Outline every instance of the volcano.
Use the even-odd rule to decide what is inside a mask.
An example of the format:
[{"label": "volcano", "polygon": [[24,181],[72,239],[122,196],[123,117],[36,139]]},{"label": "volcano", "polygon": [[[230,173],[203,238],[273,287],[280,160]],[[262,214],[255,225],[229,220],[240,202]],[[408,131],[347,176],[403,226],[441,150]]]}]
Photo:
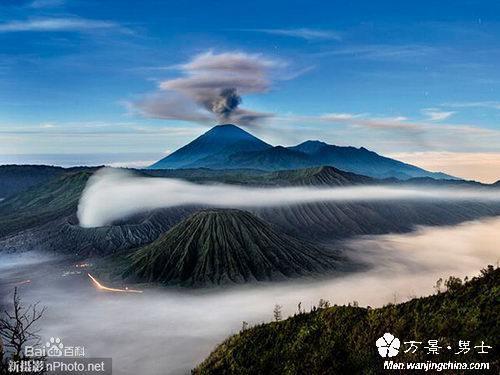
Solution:
[{"label": "volcano", "polygon": [[230,209],[212,209],[200,211],[179,223],[154,242],[138,250],[130,256],[131,265],[124,275],[141,281],[186,286],[201,286],[275,280],[327,272],[336,268],[338,258],[333,252],[281,233],[266,222],[245,211]]},{"label": "volcano", "polygon": [[273,147],[240,128],[231,124],[225,124],[216,126],[183,147],[152,165],[150,169],[169,169],[206,167],[210,165],[222,165],[229,156],[238,153],[264,151]]},{"label": "volcano", "polygon": [[208,168],[216,170],[241,169],[249,169],[267,171],[289,170],[315,167],[330,166],[348,172],[379,179],[392,178],[403,180],[426,177],[437,179],[455,179],[454,177],[438,172],[430,172],[421,168],[393,159],[378,154],[363,147],[338,146],[325,143],[317,140],[304,142],[296,146],[287,147],[270,145],[242,129],[232,124],[227,124],[216,126],[190,143],[150,166],[149,169],[173,169]]}]

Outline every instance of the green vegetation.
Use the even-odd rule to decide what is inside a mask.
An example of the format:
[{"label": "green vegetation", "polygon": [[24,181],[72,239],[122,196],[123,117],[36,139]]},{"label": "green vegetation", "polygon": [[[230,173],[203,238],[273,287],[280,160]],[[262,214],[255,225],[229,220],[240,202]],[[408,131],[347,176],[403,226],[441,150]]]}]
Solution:
[{"label": "green vegetation", "polygon": [[29,187],[39,185],[44,183],[55,177],[59,176],[68,171],[63,168],[50,166],[28,165],[2,165],[0,168],[0,198],[5,198],[19,193],[24,190],[28,189]]},{"label": "green vegetation", "polygon": [[238,283],[259,280],[272,280],[324,272],[334,269],[337,264],[337,257],[327,250],[278,232],[270,225],[247,212],[238,210],[212,210],[199,211],[175,226],[157,240],[135,252],[131,257],[132,264],[124,276],[133,276],[142,281],[189,286],[202,286],[210,284]]},{"label": "green vegetation", "polygon": [[44,224],[52,220],[70,215],[76,212],[78,201],[87,181],[91,174],[90,172],[77,172],[62,175],[41,186],[34,186],[19,194],[0,202],[0,237]]},{"label": "green vegetation", "polygon": [[[402,348],[397,356],[390,359],[396,362],[425,362],[430,360],[438,362],[490,362],[492,374],[500,371],[498,339],[500,335],[500,269],[489,266],[480,276],[463,284],[458,278],[450,278],[445,284],[449,290],[429,297],[414,299],[405,303],[374,309],[351,306],[339,306],[327,307],[323,301],[322,308],[315,308],[309,313],[300,313],[286,320],[261,325],[244,330],[220,344],[209,357],[192,372],[196,374],[381,374],[384,359],[379,356],[375,343],[386,331],[401,339]],[[440,355],[426,354],[427,340],[439,340]],[[407,348],[402,342],[411,340],[423,342],[415,353],[403,353]],[[457,355],[460,340],[470,341],[471,350],[468,354]],[[478,354],[474,347],[482,342],[492,347],[487,354]],[[460,373],[455,370],[447,373]]]}]

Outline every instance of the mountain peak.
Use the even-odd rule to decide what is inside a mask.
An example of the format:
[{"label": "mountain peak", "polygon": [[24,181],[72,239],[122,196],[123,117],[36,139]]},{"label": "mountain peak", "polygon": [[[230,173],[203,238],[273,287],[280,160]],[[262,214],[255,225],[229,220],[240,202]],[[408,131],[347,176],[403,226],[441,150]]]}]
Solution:
[{"label": "mountain peak", "polygon": [[235,125],[230,123],[225,123],[227,124],[220,124],[213,126],[211,130],[216,129],[232,128],[235,129],[242,130],[244,130],[239,127]]},{"label": "mountain peak", "polygon": [[327,143],[317,140],[307,140],[295,146],[291,147],[289,147],[289,149],[296,151],[302,152],[306,154],[312,154],[317,152],[324,148],[324,147],[329,146]]},{"label": "mountain peak", "polygon": [[415,177],[431,177],[439,179],[454,178],[444,174],[430,172],[402,162],[382,156],[363,147],[341,146],[332,145],[318,140],[308,140],[296,146],[288,147],[278,146],[274,147],[251,134],[245,130],[233,124],[228,123],[215,126],[188,144],[148,168],[155,169],[187,169],[191,168],[236,169],[285,170],[323,166],[333,166],[341,170],[361,175],[378,178],[385,178],[394,177],[404,180]]},{"label": "mountain peak", "polygon": [[180,222],[154,242],[136,251],[131,257],[131,264],[125,274],[144,281],[189,286],[201,286],[215,284],[238,283],[259,280],[261,281],[294,277],[332,270],[336,266],[337,256],[329,251],[278,232],[274,227],[248,212],[234,209],[208,209],[196,213]]},{"label": "mountain peak", "polygon": [[257,140],[259,139],[248,132],[241,128],[233,124],[221,124],[213,127],[200,137],[216,137],[220,140],[227,140],[225,139],[234,140],[249,139],[253,140]]},{"label": "mountain peak", "polygon": [[229,124],[221,124],[213,126],[207,133],[225,131],[231,131],[240,132],[248,134],[250,134],[241,128],[233,124],[227,123]]},{"label": "mountain peak", "polygon": [[268,144],[244,130],[233,124],[221,124],[214,127],[191,142],[153,165],[149,168],[156,169],[182,168],[201,167],[210,167],[214,161],[220,161],[232,154],[240,152],[247,152],[262,151],[272,147]]},{"label": "mountain peak", "polygon": [[299,145],[320,145],[325,146],[323,145],[328,145],[327,143],[319,140],[308,140],[303,142]]}]

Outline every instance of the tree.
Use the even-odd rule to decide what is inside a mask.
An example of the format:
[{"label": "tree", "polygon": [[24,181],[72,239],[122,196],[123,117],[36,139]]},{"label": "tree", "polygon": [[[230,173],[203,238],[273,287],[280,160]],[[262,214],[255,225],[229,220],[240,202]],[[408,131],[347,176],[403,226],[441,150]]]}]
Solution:
[{"label": "tree", "polygon": [[443,279],[441,278],[439,278],[436,283],[434,287],[435,290],[437,294],[441,293],[441,288],[443,283]]},{"label": "tree", "polygon": [[452,276],[451,276],[446,280],[445,285],[447,289],[447,290],[452,291],[458,290],[462,285],[462,281],[460,278]]},{"label": "tree", "polygon": [[[46,309],[45,307],[40,308],[38,302],[27,306],[23,306],[16,287],[13,294],[13,307],[11,312],[5,310],[0,318],[0,374],[7,373],[8,361],[17,361],[29,359],[24,354],[24,348],[28,343],[34,346],[40,344],[40,337],[36,328],[36,324],[42,317]],[[40,358],[35,359],[40,360]]]},{"label": "tree", "polygon": [[248,329],[249,324],[247,323],[249,322],[243,321],[242,322],[242,326],[241,331],[246,331],[244,330]]},{"label": "tree", "polygon": [[318,303],[318,308],[321,309],[328,308],[330,306],[330,302],[327,300],[323,300],[325,299],[321,298]]},{"label": "tree", "polygon": [[273,313],[275,321],[281,321],[282,319],[282,310],[281,312],[282,306],[277,304],[276,304],[274,308]]}]

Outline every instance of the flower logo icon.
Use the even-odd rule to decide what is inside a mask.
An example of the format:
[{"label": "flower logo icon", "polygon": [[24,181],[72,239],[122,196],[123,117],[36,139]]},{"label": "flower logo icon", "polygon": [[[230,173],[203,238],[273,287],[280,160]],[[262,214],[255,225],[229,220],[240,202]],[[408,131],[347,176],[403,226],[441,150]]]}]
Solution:
[{"label": "flower logo icon", "polygon": [[378,349],[380,356],[385,358],[388,357],[392,357],[396,356],[399,352],[400,344],[400,340],[390,333],[386,333],[376,341],[376,345]]}]

